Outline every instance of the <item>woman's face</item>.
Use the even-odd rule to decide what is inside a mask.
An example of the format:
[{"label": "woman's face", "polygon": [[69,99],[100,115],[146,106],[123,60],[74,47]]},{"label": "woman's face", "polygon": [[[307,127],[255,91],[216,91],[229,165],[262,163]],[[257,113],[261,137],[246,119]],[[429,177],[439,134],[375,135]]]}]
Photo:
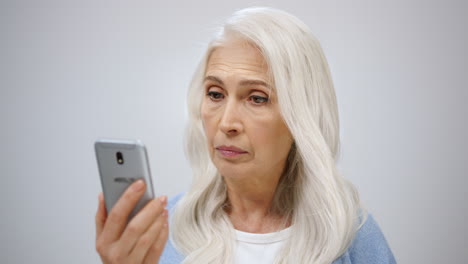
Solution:
[{"label": "woman's face", "polygon": [[222,175],[228,180],[248,180],[253,183],[262,184],[266,181],[276,184],[283,171],[292,142],[292,137],[280,114],[276,94],[268,75],[268,68],[261,53],[255,47],[240,39],[230,39],[215,49],[209,58],[204,78],[205,95],[202,103],[201,112],[211,159]]}]

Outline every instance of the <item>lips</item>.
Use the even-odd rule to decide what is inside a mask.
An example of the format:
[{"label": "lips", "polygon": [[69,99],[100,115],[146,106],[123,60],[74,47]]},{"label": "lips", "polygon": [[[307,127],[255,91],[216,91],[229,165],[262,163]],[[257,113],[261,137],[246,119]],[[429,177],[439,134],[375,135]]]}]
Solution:
[{"label": "lips", "polygon": [[247,151],[244,151],[244,150],[234,146],[218,146],[220,147],[216,147],[216,149],[225,151],[229,151],[243,153],[247,153]]},{"label": "lips", "polygon": [[227,157],[235,157],[243,154],[248,153],[248,152],[235,146],[220,146],[216,147],[216,149],[222,156]]}]

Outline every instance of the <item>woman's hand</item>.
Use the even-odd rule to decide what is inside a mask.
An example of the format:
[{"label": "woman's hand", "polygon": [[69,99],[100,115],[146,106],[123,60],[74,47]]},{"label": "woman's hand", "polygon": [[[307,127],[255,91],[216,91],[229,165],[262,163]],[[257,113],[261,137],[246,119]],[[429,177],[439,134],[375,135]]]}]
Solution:
[{"label": "woman's hand", "polygon": [[128,216],[146,190],[145,183],[139,180],[129,186],[122,196],[107,216],[102,192],[99,196],[99,206],[96,215],[96,249],[104,263],[158,263],[168,237],[168,213],[165,207],[167,203],[167,197],[162,196],[147,203],[145,207],[127,223]]}]

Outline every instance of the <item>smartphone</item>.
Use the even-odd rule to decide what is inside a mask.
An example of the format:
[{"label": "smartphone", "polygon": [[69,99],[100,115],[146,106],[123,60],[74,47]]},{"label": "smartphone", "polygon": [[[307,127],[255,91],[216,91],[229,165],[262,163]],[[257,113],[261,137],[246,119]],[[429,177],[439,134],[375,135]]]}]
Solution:
[{"label": "smartphone", "polygon": [[129,220],[134,216],[145,206],[148,201],[154,199],[154,193],[147,152],[144,144],[139,140],[97,139],[94,145],[96,157],[104,196],[107,212],[111,212],[110,211],[128,187],[136,180],[141,179],[146,183],[146,191],[129,216]]}]

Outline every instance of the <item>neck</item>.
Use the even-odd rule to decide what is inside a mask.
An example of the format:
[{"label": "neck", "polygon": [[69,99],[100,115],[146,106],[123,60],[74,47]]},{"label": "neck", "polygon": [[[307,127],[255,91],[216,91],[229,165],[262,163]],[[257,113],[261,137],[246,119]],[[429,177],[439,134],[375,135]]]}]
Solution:
[{"label": "neck", "polygon": [[255,233],[265,233],[274,232],[284,227],[284,218],[271,210],[279,178],[279,177],[274,181],[263,181],[257,182],[250,180],[247,182],[226,179],[227,191],[229,206],[225,209],[235,229],[246,232]]}]

